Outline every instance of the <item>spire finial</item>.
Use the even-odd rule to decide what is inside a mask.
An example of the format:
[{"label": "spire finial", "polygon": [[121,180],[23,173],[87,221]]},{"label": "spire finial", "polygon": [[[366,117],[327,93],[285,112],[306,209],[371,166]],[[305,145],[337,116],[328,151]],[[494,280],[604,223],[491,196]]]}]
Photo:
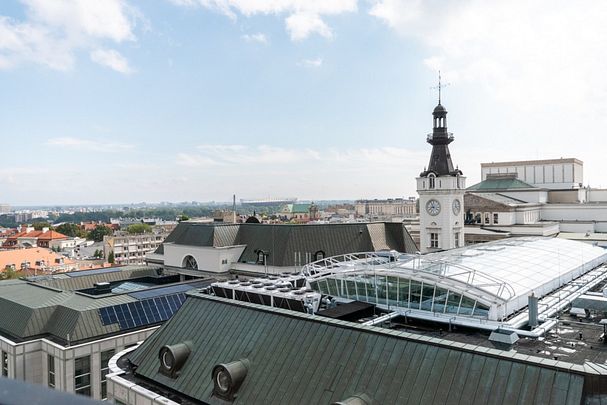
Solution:
[{"label": "spire finial", "polygon": [[441,103],[441,74],[439,69],[438,74],[438,96],[439,94],[438,101],[439,106]]},{"label": "spire finial", "polygon": [[450,83],[447,83],[443,84],[442,82],[442,78],[440,70],[438,72],[438,86],[431,87],[431,89],[437,89],[438,91],[438,103],[440,106],[441,102],[441,92],[442,88],[449,86]]}]

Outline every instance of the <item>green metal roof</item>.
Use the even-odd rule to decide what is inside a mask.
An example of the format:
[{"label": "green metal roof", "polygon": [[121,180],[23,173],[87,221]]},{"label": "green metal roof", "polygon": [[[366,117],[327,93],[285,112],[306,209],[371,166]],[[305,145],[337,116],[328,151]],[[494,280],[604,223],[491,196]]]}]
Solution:
[{"label": "green metal roof", "polygon": [[[359,394],[367,394],[378,404],[416,404],[533,403],[580,404],[583,394],[584,374],[572,372],[571,365],[559,362],[546,362],[542,359],[406,333],[302,314],[284,310],[190,293],[186,302],[174,317],[165,324],[128,357],[137,366],[135,374],[184,396],[208,404],[226,404],[213,395],[212,369],[216,365],[247,358],[251,365],[233,404],[327,404]],[[158,353],[162,346],[190,341],[192,350],[178,377],[174,379],[159,373]]]},{"label": "green metal roof", "polygon": [[134,266],[120,267],[120,271],[85,274],[75,277],[71,277],[65,273],[51,276],[33,277],[29,280],[12,280],[0,281],[0,307],[2,311],[0,318],[0,334],[15,340],[26,340],[41,336],[48,336],[64,341],[76,342],[91,339],[119,331],[118,323],[103,325],[98,311],[103,308],[140,301],[128,293],[91,296],[77,292],[77,290],[91,288],[96,282],[126,280],[148,276],[156,276],[156,267]]},{"label": "green metal roof", "polygon": [[467,188],[468,191],[483,191],[481,190],[501,191],[515,189],[537,189],[537,187],[531,185],[516,178],[508,177],[503,178],[489,178]]}]

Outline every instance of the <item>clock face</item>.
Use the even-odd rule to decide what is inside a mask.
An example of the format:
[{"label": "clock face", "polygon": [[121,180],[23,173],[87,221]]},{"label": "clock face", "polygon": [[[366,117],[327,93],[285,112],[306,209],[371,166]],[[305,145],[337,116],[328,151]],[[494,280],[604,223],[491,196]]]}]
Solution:
[{"label": "clock face", "polygon": [[437,200],[433,199],[432,199],[428,201],[426,205],[426,209],[429,214],[433,216],[435,216],[439,214],[441,209],[440,204]]},{"label": "clock face", "polygon": [[460,213],[461,208],[461,204],[459,200],[457,199],[455,199],[452,204],[452,209],[454,214],[457,215]]}]

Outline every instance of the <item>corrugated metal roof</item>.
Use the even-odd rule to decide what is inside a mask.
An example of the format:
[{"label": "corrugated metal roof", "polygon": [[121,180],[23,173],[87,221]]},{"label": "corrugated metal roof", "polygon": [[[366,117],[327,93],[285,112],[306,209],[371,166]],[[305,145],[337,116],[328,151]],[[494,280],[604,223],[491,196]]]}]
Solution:
[{"label": "corrugated metal roof", "polygon": [[[59,285],[66,283],[73,288],[90,288],[94,283],[102,280],[113,281],[156,274],[155,269],[141,266],[128,266],[117,272],[85,275],[77,278],[61,277],[50,279],[35,278],[35,282],[19,280],[0,281],[0,307],[3,311],[0,317],[0,333],[17,340],[29,339],[37,336],[52,335],[61,340],[74,342],[85,340],[113,333],[119,330],[119,324],[103,324],[98,311],[103,308],[139,301],[138,297],[127,294],[112,294],[100,296],[91,296],[73,291],[66,291],[50,286],[50,284]],[[168,286],[149,290],[153,295],[155,290],[161,290],[168,294],[180,292],[187,288],[196,288],[201,283],[174,284],[175,292]],[[116,275],[123,276],[116,279]]]},{"label": "corrugated metal roof", "polygon": [[[386,250],[395,250],[406,253],[415,253],[418,249],[402,223],[372,223],[299,225],[289,224],[207,224],[183,222],[166,238],[165,243],[195,246],[210,246],[219,247],[239,245],[247,245],[239,261],[244,262],[256,262],[259,256],[254,252],[259,249],[269,251],[268,264],[274,266],[295,266],[296,261],[303,263],[306,259],[306,254],[311,255],[321,250],[327,256],[363,251]],[[160,248],[155,252],[162,254],[165,250]]]},{"label": "corrugated metal roof", "polygon": [[[367,393],[377,404],[404,404],[547,403],[580,404],[585,376],[556,366],[549,366],[533,361],[523,361],[496,350],[478,350],[473,346],[466,349],[445,341],[318,317],[196,294],[188,294],[189,298],[178,313],[128,357],[137,367],[137,374],[191,398],[210,404],[225,403],[212,394],[213,384],[210,373],[215,365],[247,358],[250,362],[248,373],[233,404],[326,404],[342,400],[356,394]],[[190,340],[192,351],[178,377],[173,379],[159,373],[158,352],[163,345],[179,343]]]},{"label": "corrugated metal roof", "polygon": [[156,275],[156,271],[160,266],[125,266],[121,267],[111,268],[115,271],[106,272],[110,269],[102,269],[98,271],[93,270],[89,271],[87,269],[87,274],[76,277],[70,277],[69,273],[65,273],[43,278],[34,278],[30,279],[37,284],[45,285],[64,290],[79,290],[93,287],[96,282],[109,282],[127,279]]}]

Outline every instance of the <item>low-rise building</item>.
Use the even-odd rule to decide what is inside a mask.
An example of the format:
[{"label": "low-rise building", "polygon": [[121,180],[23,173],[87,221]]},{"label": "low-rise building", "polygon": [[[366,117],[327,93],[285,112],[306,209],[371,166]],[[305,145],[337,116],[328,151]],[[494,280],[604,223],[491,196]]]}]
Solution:
[{"label": "low-rise building", "polygon": [[292,221],[298,223],[306,223],[312,221],[320,219],[318,207],[313,203],[295,203],[293,204],[287,204],[283,206],[279,214],[280,218],[287,221]]},{"label": "low-rise building", "polygon": [[109,359],[117,353],[144,340],[160,325],[174,314],[185,301],[185,292],[209,284],[205,281],[179,282],[179,277],[162,274],[160,267],[140,266],[127,267],[65,273],[53,276],[35,277],[23,280],[0,281],[0,306],[4,312],[0,319],[0,360],[2,376],[48,386],[54,389],[102,399],[107,397],[106,375],[109,371]]},{"label": "low-rise building", "polygon": [[47,248],[35,247],[30,248],[18,249],[12,249],[0,251],[0,271],[5,271],[9,269],[16,272],[21,272],[26,275],[47,274],[77,270],[78,266],[75,261],[58,254]]},{"label": "low-rise building", "polygon": [[115,265],[129,265],[144,264],[146,255],[156,250],[169,234],[165,232],[154,232],[139,234],[132,234],[122,231],[117,231],[111,236],[104,236],[103,245],[104,257],[107,261],[110,257],[110,253],[113,253]]},{"label": "low-rise building", "polygon": [[298,271],[306,264],[331,256],[364,251],[396,251],[414,253],[418,249],[402,223],[370,223],[316,224],[312,225],[296,224],[262,224],[254,223],[232,224],[209,224],[186,221],[181,223],[154,252],[147,255],[147,262],[162,265],[168,270],[187,274],[240,272],[245,273],[268,273],[273,274]]},{"label": "low-rise building", "polygon": [[416,202],[415,198],[404,199],[402,198],[398,198],[394,199],[388,199],[380,200],[376,199],[372,200],[357,200],[355,206],[356,215],[363,217],[380,218],[403,217],[414,217],[417,215]]}]

